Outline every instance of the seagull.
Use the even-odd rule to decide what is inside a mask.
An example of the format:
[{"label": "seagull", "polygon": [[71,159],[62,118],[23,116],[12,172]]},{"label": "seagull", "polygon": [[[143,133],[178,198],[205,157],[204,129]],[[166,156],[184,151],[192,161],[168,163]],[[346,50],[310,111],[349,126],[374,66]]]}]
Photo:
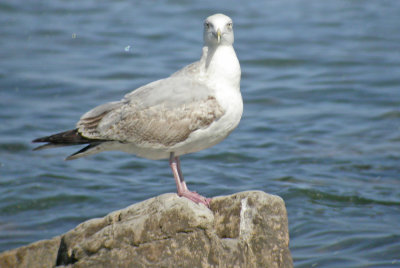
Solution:
[{"label": "seagull", "polygon": [[77,123],[75,129],[32,140],[36,143],[47,143],[33,149],[35,150],[65,146],[86,144],[86,147],[67,157],[66,161],[106,151],[118,150],[152,160],[168,159],[177,187],[177,194],[199,204],[209,207],[211,199],[189,190],[182,174],[179,156],[195,152],[214,146],[226,138],[239,124],[243,110],[243,104],[240,90],[241,68],[233,46],[234,40],[233,23],[231,18],[223,14],[215,14],[204,20],[204,43],[200,60],[193,63],[177,71],[167,78],[155,81],[140,87],[124,96],[120,101],[111,102],[98,106],[84,114]]}]

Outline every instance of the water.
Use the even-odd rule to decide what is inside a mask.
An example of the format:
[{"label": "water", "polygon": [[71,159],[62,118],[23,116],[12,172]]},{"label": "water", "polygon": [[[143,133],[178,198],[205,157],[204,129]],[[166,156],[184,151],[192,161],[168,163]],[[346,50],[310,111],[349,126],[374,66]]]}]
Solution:
[{"label": "water", "polygon": [[113,1],[22,1],[2,0],[0,7],[0,252],[41,239],[47,239],[67,231],[83,221],[93,217],[100,217],[112,211],[163,193],[175,191],[175,185],[167,161],[152,161],[117,152],[105,153],[84,159],[69,161],[62,160],[79,148],[69,148],[32,152],[31,139],[72,128],[82,113],[101,103],[120,99],[124,94],[141,85],[163,77],[199,58],[202,41],[202,20],[213,13],[222,12],[231,16],[235,23],[236,50],[242,66],[242,90],[245,111],[240,125],[224,142],[210,149],[182,157],[183,171],[190,187],[207,196],[226,195],[240,191],[256,189],[283,196],[287,206],[291,239],[290,246],[296,267],[400,267],[400,1],[250,1],[235,4],[227,1]]}]

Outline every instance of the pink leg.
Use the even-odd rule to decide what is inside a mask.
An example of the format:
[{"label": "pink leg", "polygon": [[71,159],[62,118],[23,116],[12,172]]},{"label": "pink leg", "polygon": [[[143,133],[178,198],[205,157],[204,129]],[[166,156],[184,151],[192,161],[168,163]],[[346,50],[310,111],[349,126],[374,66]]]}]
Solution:
[{"label": "pink leg", "polygon": [[188,189],[184,180],[183,174],[181,170],[180,160],[179,157],[174,157],[175,160],[177,164],[178,176],[179,174],[180,181],[183,186],[184,189],[188,190]]},{"label": "pink leg", "polygon": [[210,198],[206,198],[195,192],[193,192],[189,191],[183,178],[183,176],[180,167],[180,162],[179,157],[175,157],[174,153],[171,153],[169,162],[176,182],[178,195],[181,196],[185,197],[194,202],[203,204],[208,207],[209,207],[211,200]]}]

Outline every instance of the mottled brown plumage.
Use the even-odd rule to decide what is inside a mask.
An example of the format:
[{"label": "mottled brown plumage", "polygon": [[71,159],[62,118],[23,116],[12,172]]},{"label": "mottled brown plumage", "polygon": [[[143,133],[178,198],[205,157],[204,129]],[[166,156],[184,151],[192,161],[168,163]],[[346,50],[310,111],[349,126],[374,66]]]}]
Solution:
[{"label": "mottled brown plumage", "polygon": [[[84,135],[92,139],[100,139],[133,143],[138,144],[155,144],[166,147],[174,145],[185,140],[194,131],[208,126],[213,122],[222,116],[224,112],[214,97],[210,96],[206,99],[184,104],[174,107],[167,107],[163,103],[143,109],[138,109],[135,102],[122,106],[116,110],[111,114],[104,112],[96,116],[81,119],[78,125],[78,129]],[[102,126],[102,121],[106,116],[105,122]],[[107,122],[116,122],[112,124],[107,124]]]}]

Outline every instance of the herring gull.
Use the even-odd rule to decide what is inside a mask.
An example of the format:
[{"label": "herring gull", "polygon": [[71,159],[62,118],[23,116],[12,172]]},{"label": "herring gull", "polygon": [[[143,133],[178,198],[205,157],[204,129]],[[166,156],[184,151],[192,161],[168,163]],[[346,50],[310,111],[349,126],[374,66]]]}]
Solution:
[{"label": "herring gull", "polygon": [[238,125],[242,115],[243,105],[240,89],[240,82],[241,74],[240,65],[233,47],[234,37],[232,19],[222,14],[216,14],[207,18],[204,22],[204,42],[201,59],[174,73],[170,77],[152,82],[139,88],[124,96],[122,100],[108,103],[98,106],[84,114],[78,122],[75,129],[36,139],[32,142],[44,142],[47,143],[34,149],[41,149],[72,145],[87,144],[84,148],[65,159],[70,160],[98,153],[103,151],[118,150],[149,159],[168,159],[176,182],[178,195],[185,197],[195,202],[209,206],[211,200],[188,190],[181,171],[179,156],[208,148],[224,140]]}]

